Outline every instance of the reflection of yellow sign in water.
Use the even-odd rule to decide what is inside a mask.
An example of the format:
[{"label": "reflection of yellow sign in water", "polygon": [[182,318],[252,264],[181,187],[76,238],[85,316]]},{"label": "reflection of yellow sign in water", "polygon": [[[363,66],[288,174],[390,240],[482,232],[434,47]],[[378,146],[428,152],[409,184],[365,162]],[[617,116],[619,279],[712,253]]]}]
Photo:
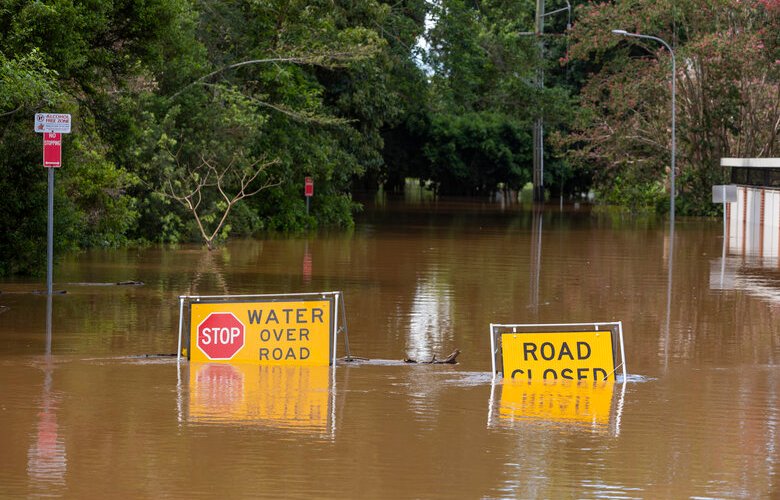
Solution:
[{"label": "reflection of yellow sign in water", "polygon": [[584,331],[578,332],[534,333],[502,333],[501,344],[504,377],[518,380],[557,380],[592,381],[615,380],[615,364],[611,331]]},{"label": "reflection of yellow sign in water", "polygon": [[195,363],[190,365],[189,416],[192,421],[216,423],[258,423],[280,428],[307,430],[323,432],[327,429],[330,393],[329,378],[330,368],[326,366],[309,367],[293,366],[261,366],[245,364],[230,365],[209,363],[205,364]]},{"label": "reflection of yellow sign in water", "polygon": [[527,419],[541,419],[551,421],[561,421],[609,425],[612,403],[614,382],[581,382],[562,380],[528,381],[505,380],[502,387],[499,417],[518,420]]},{"label": "reflection of yellow sign in water", "polygon": [[190,360],[204,362],[233,362],[272,365],[327,366],[330,362],[331,337],[333,332],[331,311],[333,302],[328,300],[284,301],[222,303],[191,303],[190,330]]}]

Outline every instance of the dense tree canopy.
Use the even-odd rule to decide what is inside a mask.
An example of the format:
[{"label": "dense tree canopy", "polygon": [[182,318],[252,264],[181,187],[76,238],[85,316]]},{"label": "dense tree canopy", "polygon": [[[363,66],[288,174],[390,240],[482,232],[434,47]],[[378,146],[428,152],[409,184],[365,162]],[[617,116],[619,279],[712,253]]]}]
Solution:
[{"label": "dense tree canopy", "polygon": [[[142,242],[203,242],[213,247],[232,235],[252,235],[265,230],[295,231],[325,225],[350,225],[357,205],[351,198],[354,190],[401,190],[409,176],[430,184],[439,195],[487,196],[500,189],[518,190],[531,179],[531,131],[534,118],[543,116],[545,127],[545,183],[554,195],[575,196],[595,189],[597,201],[638,209],[664,207],[669,187],[669,54],[660,46],[610,34],[616,27],[668,39],[677,53],[679,209],[685,214],[711,211],[708,186],[721,180],[720,156],[778,156],[780,120],[780,3],[776,0],[722,0],[575,2],[548,0],[545,34],[534,34],[535,0],[401,0],[307,1],[111,0],[0,0],[0,185],[5,197],[0,209],[0,274],[40,272],[46,213],[46,174],[40,166],[41,137],[30,130],[34,112],[65,112],[73,114],[74,132],[64,138],[64,167],[56,173],[56,251]],[[317,196],[308,215],[301,194],[305,176],[315,178]]]}]

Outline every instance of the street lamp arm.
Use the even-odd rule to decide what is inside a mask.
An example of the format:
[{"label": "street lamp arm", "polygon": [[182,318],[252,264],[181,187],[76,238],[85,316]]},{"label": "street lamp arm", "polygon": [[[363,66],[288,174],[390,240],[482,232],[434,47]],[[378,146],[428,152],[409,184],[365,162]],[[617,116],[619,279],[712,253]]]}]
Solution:
[{"label": "street lamp arm", "polygon": [[665,40],[654,36],[627,32],[626,30],[612,30],[612,33],[618,35],[631,37],[648,39],[656,41],[660,43],[665,46],[671,55],[673,62],[674,66],[675,56],[673,49]]},{"label": "street lamp arm", "polygon": [[568,7],[563,7],[553,11],[547,12],[542,16],[544,17],[549,16],[561,12],[570,10],[570,6],[566,6]]}]

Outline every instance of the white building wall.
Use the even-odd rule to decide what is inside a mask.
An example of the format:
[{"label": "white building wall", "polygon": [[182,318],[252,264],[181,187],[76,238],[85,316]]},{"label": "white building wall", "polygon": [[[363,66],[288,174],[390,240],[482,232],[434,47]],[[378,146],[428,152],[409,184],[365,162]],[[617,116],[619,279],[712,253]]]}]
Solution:
[{"label": "white building wall", "polygon": [[[738,190],[738,201],[730,204],[728,245],[730,253],[768,257],[780,257],[780,190],[765,188],[755,188],[740,186]],[[763,219],[761,207],[762,198],[763,191],[764,208]]]},{"label": "white building wall", "polygon": [[769,256],[776,256],[780,255],[780,191],[772,190],[765,190],[765,197],[764,222],[764,255]]}]

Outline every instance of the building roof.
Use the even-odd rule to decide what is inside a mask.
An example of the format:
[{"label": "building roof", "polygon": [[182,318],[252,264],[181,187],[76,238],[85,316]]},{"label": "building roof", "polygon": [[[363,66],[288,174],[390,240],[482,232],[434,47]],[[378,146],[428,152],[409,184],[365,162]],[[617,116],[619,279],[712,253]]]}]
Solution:
[{"label": "building roof", "polygon": [[731,167],[756,168],[780,168],[780,158],[721,158],[720,166]]}]

